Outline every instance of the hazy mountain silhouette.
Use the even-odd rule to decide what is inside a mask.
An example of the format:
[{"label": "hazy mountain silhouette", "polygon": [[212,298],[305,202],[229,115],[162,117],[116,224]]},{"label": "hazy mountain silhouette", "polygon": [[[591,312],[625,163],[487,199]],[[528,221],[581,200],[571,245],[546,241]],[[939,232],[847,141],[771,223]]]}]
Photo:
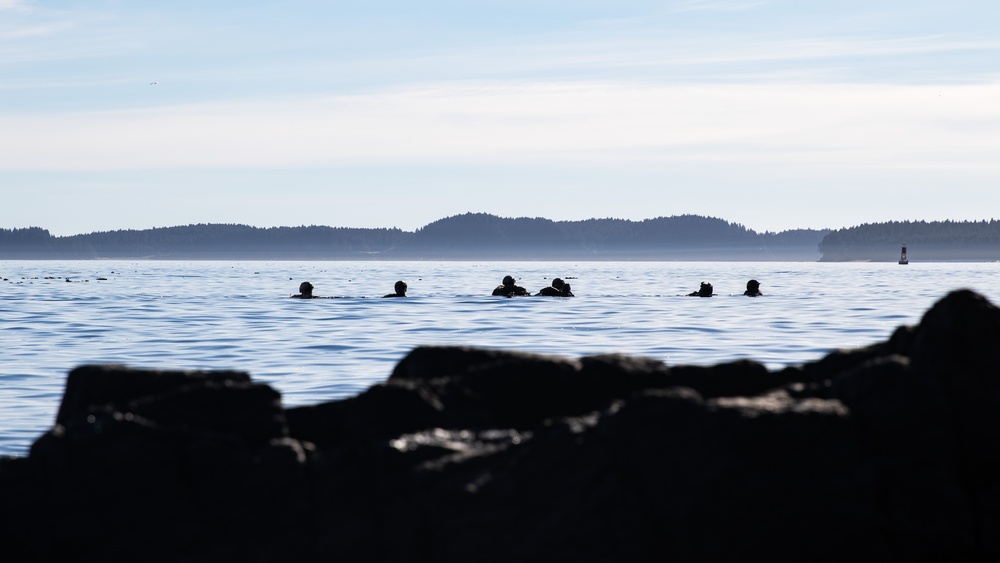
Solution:
[{"label": "hazy mountain silhouette", "polygon": [[776,233],[758,233],[743,226],[716,218],[688,215],[634,221],[618,219],[590,219],[582,221],[554,221],[543,218],[503,218],[483,213],[469,213],[437,220],[411,233],[397,229],[341,228],[314,226],[261,228],[234,224],[203,224],[141,230],[120,230],[58,237],[41,228],[0,229],[0,258],[46,259],[131,258],[164,259],[314,259],[328,260],[357,259],[412,260],[416,259],[623,260],[818,260],[818,245],[827,230],[799,230]]},{"label": "hazy mountain silhouette", "polygon": [[139,230],[121,230],[56,237],[43,228],[0,229],[0,259],[76,259],[115,258],[144,259],[395,260],[748,260],[842,261],[853,260],[896,261],[902,244],[908,244],[910,260],[1000,260],[1000,221],[960,222],[893,222],[869,224],[830,231],[806,229],[759,233],[744,226],[711,217],[684,215],[635,221],[611,218],[576,221],[555,221],[543,218],[505,218],[483,213],[469,213],[440,219],[412,232],[391,228],[346,228],[315,226],[261,228],[235,224],[203,224]]},{"label": "hazy mountain silhouette", "polygon": [[818,260],[818,244],[826,231],[797,231],[786,234],[758,233],[743,226],[715,218],[687,215],[634,221],[618,219],[591,219],[580,221],[554,221],[543,218],[503,218],[481,213],[470,213],[438,220],[418,230],[402,249],[411,254],[466,259],[489,257],[508,259],[648,259],[652,260],[673,259],[704,260],[777,259]]}]

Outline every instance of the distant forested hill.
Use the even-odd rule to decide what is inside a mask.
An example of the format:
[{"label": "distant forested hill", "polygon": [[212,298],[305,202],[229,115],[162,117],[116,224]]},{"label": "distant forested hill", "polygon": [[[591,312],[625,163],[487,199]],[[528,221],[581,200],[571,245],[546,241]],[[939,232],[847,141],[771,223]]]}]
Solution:
[{"label": "distant forested hill", "polygon": [[455,258],[470,259],[482,256],[485,249],[489,249],[491,256],[507,259],[634,259],[665,260],[754,260],[767,259],[818,260],[818,243],[827,231],[791,231],[783,233],[758,233],[743,226],[715,218],[690,215],[663,217],[638,221],[615,219],[591,219],[580,221],[554,221],[542,218],[524,218],[508,219],[480,213],[469,213],[439,220],[417,230],[406,248],[408,252],[419,255],[434,255]]},{"label": "distant forested hill", "polygon": [[394,229],[337,228],[317,226],[261,228],[229,224],[204,224],[142,230],[124,230],[55,237],[42,228],[0,229],[0,258],[43,259],[130,258],[167,259],[312,259],[329,260],[352,259],[505,259],[536,260],[578,259],[588,260],[818,260],[818,243],[828,231],[812,230],[758,233],[743,226],[710,217],[687,215],[635,221],[616,219],[592,219],[581,221],[554,221],[542,218],[504,218],[482,213],[470,213],[438,220],[412,233]]},{"label": "distant forested hill", "polygon": [[232,224],[200,224],[143,230],[121,230],[52,238],[46,230],[34,228],[28,229],[0,230],[0,258],[60,258],[75,259],[98,258],[211,259],[304,259],[353,257],[390,250],[413,235],[397,229],[358,229],[315,226],[261,228]]},{"label": "distant forested hill", "polygon": [[842,261],[857,260],[880,261],[896,261],[899,257],[901,246],[906,244],[909,260],[1000,260],[1000,220],[975,222],[955,222],[951,221],[933,222],[892,222],[868,224],[832,231],[824,237],[820,245],[823,261]]},{"label": "distant forested hill", "polygon": [[554,221],[543,218],[504,218],[482,213],[468,213],[441,219],[410,233],[396,228],[342,228],[315,226],[261,228],[235,224],[203,224],[139,230],[124,230],[56,237],[43,228],[0,229],[0,259],[92,259],[96,258],[177,259],[355,260],[359,259],[432,260],[761,260],[896,261],[902,245],[907,244],[910,260],[1000,260],[1000,220],[973,222],[892,222],[868,224],[831,231],[808,229],[759,233],[741,225],[710,217],[685,215],[635,221],[611,218],[576,221]]}]

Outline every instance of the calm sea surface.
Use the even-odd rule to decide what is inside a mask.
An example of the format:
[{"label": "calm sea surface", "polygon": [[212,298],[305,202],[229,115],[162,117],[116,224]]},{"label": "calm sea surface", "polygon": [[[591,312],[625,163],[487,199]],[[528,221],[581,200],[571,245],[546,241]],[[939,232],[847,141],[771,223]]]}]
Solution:
[{"label": "calm sea surface", "polygon": [[[887,338],[898,324],[915,324],[929,306],[954,288],[972,288],[1000,304],[1000,263],[814,263],[786,262],[238,262],[98,261],[0,261],[0,410],[0,455],[24,455],[32,442],[52,425],[68,370],[85,363],[114,363],[143,368],[241,370],[281,391],[286,406],[305,405],[351,396],[385,379],[408,350],[420,345],[469,345],[576,357],[611,352],[652,357],[670,364],[709,364],[750,357],[773,369],[815,360],[834,349],[859,347]],[[571,282],[576,298],[502,298],[489,295],[507,273],[534,294],[556,276]],[[316,294],[338,299],[289,300],[302,281],[312,281]],[[709,299],[684,297],[704,280],[713,283],[717,295]],[[399,278],[409,283],[407,299],[381,299]],[[749,278],[760,280],[764,297],[753,299],[741,295]]]}]

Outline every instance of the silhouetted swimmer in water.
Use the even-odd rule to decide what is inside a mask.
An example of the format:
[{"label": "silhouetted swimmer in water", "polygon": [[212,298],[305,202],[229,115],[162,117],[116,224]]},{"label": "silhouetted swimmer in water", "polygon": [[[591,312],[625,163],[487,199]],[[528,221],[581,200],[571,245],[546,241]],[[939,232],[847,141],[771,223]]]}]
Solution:
[{"label": "silhouetted swimmer in water", "polygon": [[531,294],[523,287],[515,285],[515,279],[509,275],[503,278],[502,283],[493,290],[492,295],[497,296],[504,296],[508,297],[519,296],[528,296]]},{"label": "silhouetted swimmer in water", "polygon": [[394,284],[394,289],[395,293],[389,294],[383,296],[384,298],[397,297],[406,297],[407,285],[406,283],[400,280]]},{"label": "silhouetted swimmer in water", "polygon": [[307,299],[316,298],[317,296],[313,295],[313,286],[310,282],[306,281],[301,283],[299,287],[299,294],[293,295],[292,294],[291,298]]},{"label": "silhouetted swimmer in water", "polygon": [[747,282],[746,286],[746,290],[744,293],[745,296],[749,296],[754,297],[763,295],[759,290],[760,283],[756,279],[752,279]]},{"label": "silhouetted swimmer in water", "polygon": [[699,290],[688,294],[688,296],[709,297],[713,296],[713,288],[712,284],[705,282],[701,282]]},{"label": "silhouetted swimmer in water", "polygon": [[565,282],[560,278],[554,278],[552,281],[550,286],[543,288],[535,295],[540,296],[558,296],[569,297],[574,296],[571,290],[571,286]]}]

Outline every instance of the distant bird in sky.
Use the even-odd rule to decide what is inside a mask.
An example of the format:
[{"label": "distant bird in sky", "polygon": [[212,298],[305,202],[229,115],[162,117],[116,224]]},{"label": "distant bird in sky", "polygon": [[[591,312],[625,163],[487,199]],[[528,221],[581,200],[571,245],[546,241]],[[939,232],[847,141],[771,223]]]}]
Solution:
[{"label": "distant bird in sky", "polygon": [[155,82],[152,82],[148,85],[155,85],[158,83],[154,81]]}]

